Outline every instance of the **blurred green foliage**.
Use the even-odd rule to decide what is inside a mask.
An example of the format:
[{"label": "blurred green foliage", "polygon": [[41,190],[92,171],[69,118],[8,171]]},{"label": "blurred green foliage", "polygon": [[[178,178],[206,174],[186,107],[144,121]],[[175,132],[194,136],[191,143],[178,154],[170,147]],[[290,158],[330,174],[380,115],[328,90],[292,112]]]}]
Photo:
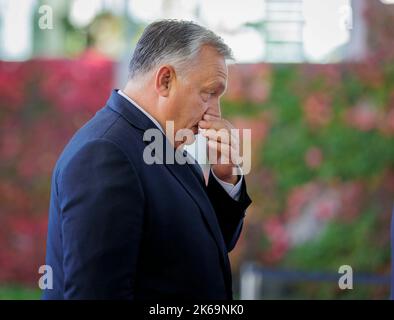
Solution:
[{"label": "blurred green foliage", "polygon": [[12,286],[2,286],[4,285],[0,286],[0,300],[39,300],[41,297],[41,291],[37,289],[32,289],[18,285]]},{"label": "blurred green foliage", "polygon": [[[321,65],[271,65],[267,79],[270,88],[269,93],[261,102],[251,101],[245,94],[245,99],[237,102],[224,99],[223,112],[225,116],[237,118],[241,115],[249,122],[253,132],[258,126],[259,118],[269,130],[254,146],[253,154],[258,154],[249,188],[256,203],[256,220],[262,227],[262,239],[256,243],[254,236],[247,244],[245,255],[252,256],[263,265],[268,265],[291,270],[336,273],[341,265],[351,265],[355,274],[387,275],[390,270],[390,229],[394,176],[394,64],[379,64],[369,60],[359,64]],[[275,298],[304,299],[386,299],[389,294],[389,285],[359,284],[352,290],[340,290],[335,282],[308,282],[282,286],[281,294]],[[329,214],[318,234],[302,243],[292,243],[289,226],[307,215],[318,215],[328,210]]]}]

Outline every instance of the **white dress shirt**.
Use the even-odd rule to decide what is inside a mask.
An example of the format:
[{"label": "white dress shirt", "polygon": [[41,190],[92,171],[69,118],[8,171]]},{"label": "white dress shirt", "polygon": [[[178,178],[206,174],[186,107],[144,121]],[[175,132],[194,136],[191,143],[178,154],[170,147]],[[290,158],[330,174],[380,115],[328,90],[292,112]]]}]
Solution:
[{"label": "white dress shirt", "polygon": [[[214,174],[213,170],[210,171],[213,176],[228,194],[235,200],[239,200],[241,188],[243,177],[242,172],[240,168],[238,168],[240,172],[240,176],[241,176],[240,180],[234,185],[230,183],[224,181],[220,179]],[[130,102],[144,114],[165,134],[163,129],[157,120],[150,114],[144,109],[136,103],[133,99],[126,95],[123,91],[119,90],[118,89],[118,94],[120,95]],[[188,156],[190,156],[191,158],[191,156],[188,152]]]}]

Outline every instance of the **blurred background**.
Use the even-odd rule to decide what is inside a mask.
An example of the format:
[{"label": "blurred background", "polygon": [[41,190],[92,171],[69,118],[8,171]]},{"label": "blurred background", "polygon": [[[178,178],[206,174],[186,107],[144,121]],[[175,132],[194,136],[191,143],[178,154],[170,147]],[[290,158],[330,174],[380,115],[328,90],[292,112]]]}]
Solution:
[{"label": "blurred background", "polygon": [[[390,226],[394,187],[394,0],[245,0],[241,1],[205,0],[0,0],[0,299],[36,299],[40,298],[38,267],[44,263],[51,172],[58,156],[72,134],[104,105],[112,88],[123,86],[127,77],[127,66],[136,42],[147,24],[157,19],[170,18],[193,20],[217,32],[233,50],[236,60],[229,68],[228,93],[222,98],[222,111],[238,128],[252,128],[252,171],[246,178],[253,203],[248,211],[242,235],[236,248],[231,254],[235,298],[243,299],[387,299],[389,295],[390,273]],[[338,285],[339,269],[344,264],[353,269],[353,289],[341,290]]]}]

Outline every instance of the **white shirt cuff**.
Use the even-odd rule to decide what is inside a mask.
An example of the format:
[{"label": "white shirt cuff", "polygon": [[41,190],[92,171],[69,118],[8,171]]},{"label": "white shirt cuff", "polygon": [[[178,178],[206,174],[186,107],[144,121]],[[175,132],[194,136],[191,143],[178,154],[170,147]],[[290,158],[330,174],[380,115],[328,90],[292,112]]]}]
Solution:
[{"label": "white shirt cuff", "polygon": [[240,180],[234,185],[232,184],[219,179],[214,173],[212,169],[210,169],[211,172],[213,176],[223,188],[234,200],[238,201],[240,196],[241,187],[243,179],[243,176],[241,168],[238,167],[239,174],[240,176]]}]

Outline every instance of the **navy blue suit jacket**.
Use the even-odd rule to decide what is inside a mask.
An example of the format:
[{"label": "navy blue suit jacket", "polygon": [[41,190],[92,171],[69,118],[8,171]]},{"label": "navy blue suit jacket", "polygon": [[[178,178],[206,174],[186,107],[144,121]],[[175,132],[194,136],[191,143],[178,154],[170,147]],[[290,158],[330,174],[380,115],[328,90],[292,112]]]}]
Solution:
[{"label": "navy blue suit jacket", "polygon": [[53,171],[49,217],[46,262],[53,270],[53,289],[44,290],[42,299],[232,299],[232,283],[228,252],[232,250],[239,236],[246,208],[251,202],[246,192],[245,182],[243,182],[239,201],[233,200],[214,178],[209,178],[208,187],[202,180],[198,165],[162,164],[147,165],[143,160],[143,150],[150,142],[143,142],[144,130],[155,127],[152,121],[114,90],[106,105],[75,134],[63,151]]}]

